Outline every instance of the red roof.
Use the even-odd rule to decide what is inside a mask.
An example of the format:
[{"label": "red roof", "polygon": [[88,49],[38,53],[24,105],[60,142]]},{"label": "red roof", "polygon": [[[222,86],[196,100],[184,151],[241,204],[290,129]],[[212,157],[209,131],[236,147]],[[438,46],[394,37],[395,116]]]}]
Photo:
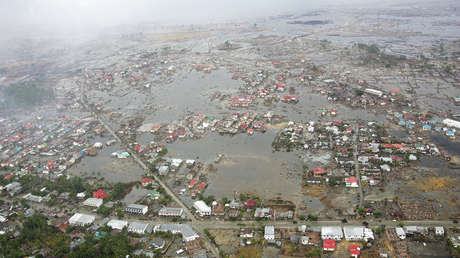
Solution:
[{"label": "red roof", "polygon": [[108,197],[108,193],[106,193],[101,189],[97,190],[99,191],[93,192],[93,196],[94,198],[103,199],[107,197]]},{"label": "red roof", "polygon": [[345,180],[346,183],[358,183],[358,179],[354,176],[350,176],[352,177],[347,177]]},{"label": "red roof", "polygon": [[322,168],[314,168],[313,173],[316,175],[320,174],[324,174],[325,172],[326,171]]},{"label": "red roof", "polygon": [[4,178],[5,180],[9,179],[14,175],[10,173],[10,174],[5,175]]},{"label": "red roof", "polygon": [[203,182],[201,184],[200,182],[197,186],[197,188],[198,188],[202,191],[206,188],[207,184]]},{"label": "red roof", "polygon": [[194,187],[197,183],[199,181],[197,179],[193,179],[192,182],[191,180],[188,186],[190,188]]},{"label": "red roof", "polygon": [[323,242],[323,249],[335,249],[336,247],[336,241],[332,239],[324,239]]},{"label": "red roof", "polygon": [[247,200],[246,203],[246,207],[248,208],[252,208],[256,207],[257,204],[255,200]]},{"label": "red roof", "polygon": [[351,245],[349,246],[350,250],[350,254],[352,255],[356,255],[356,256],[360,255],[360,250],[359,246],[352,244],[354,245]]},{"label": "red roof", "polygon": [[153,182],[153,179],[151,178],[142,178],[141,181],[142,184]]}]

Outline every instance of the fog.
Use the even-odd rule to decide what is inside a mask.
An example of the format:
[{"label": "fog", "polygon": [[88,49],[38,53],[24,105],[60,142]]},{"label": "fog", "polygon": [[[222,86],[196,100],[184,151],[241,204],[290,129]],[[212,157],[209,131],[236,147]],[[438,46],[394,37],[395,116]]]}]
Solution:
[{"label": "fog", "polygon": [[107,27],[120,25],[156,22],[182,24],[219,22],[231,20],[259,18],[264,16],[284,13],[308,11],[317,8],[326,8],[330,6],[340,6],[352,8],[387,3],[401,3],[401,1],[393,0],[380,1],[376,0],[244,0],[231,0],[227,1],[215,0],[132,0],[128,1],[120,0],[80,0],[76,1],[56,0],[1,0],[0,5],[0,30],[4,38],[9,36],[27,33],[64,33],[68,34],[100,30]]}]

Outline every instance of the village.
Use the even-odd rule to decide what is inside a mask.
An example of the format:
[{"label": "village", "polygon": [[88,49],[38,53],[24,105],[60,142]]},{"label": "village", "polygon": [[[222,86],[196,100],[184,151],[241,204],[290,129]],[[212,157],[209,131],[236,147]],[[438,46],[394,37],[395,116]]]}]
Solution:
[{"label": "village", "polygon": [[[335,40],[330,35],[347,35],[349,27],[334,27],[328,22],[303,22],[299,16],[272,16],[261,22],[167,27],[167,33],[146,26],[143,33],[126,33],[83,45],[75,50],[80,56],[69,63],[48,49],[37,49],[46,59],[38,60],[22,57],[35,65],[0,63],[1,108],[0,119],[0,257],[85,257],[89,255],[108,257],[451,257],[460,256],[460,231],[457,227],[460,211],[459,142],[460,119],[459,40],[440,42],[429,36],[413,55],[411,49],[392,53],[391,45],[398,46],[390,32],[372,32],[391,46],[366,40],[350,41]],[[363,34],[369,27],[361,20],[357,24]],[[291,29],[274,32],[281,23]],[[105,48],[103,43],[111,40],[117,43]],[[397,30],[410,38],[412,33]],[[362,11],[348,10],[355,15]],[[48,75],[43,70],[55,71]]]}]

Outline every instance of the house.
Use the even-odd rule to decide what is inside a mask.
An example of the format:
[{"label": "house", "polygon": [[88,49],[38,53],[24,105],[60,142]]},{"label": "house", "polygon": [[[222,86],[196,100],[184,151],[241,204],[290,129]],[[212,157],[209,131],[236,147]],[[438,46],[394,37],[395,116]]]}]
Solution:
[{"label": "house", "polygon": [[424,127],[422,127],[424,131],[431,131],[431,129],[432,129],[430,125],[426,124],[424,125],[422,126]]},{"label": "house", "polygon": [[190,225],[186,224],[162,224],[154,228],[154,232],[170,232],[174,234],[181,234],[184,241],[188,242],[196,239],[200,236],[192,229]]},{"label": "house", "polygon": [[145,215],[148,211],[148,206],[144,205],[134,204],[129,204],[125,209],[126,212],[132,213]]},{"label": "house", "polygon": [[210,216],[212,212],[211,207],[210,207],[203,201],[199,200],[199,201],[194,202],[193,206],[197,211],[200,215],[201,216]]},{"label": "house", "polygon": [[245,205],[247,209],[252,209],[256,207],[257,206],[257,202],[254,200],[250,200],[252,199],[248,200],[247,200]]},{"label": "house", "polygon": [[249,228],[241,228],[240,233],[240,237],[243,238],[252,238],[254,237],[254,233],[253,229]]},{"label": "house", "polygon": [[198,182],[198,180],[196,179],[194,179],[190,181],[188,185],[188,188],[193,188]]},{"label": "house", "polygon": [[346,187],[359,187],[358,183],[358,179],[354,176],[350,176],[350,177],[345,178],[345,181]]},{"label": "house", "polygon": [[315,177],[319,177],[325,174],[325,170],[322,168],[314,168],[313,170],[313,174]]},{"label": "house", "polygon": [[106,193],[101,189],[97,190],[99,191],[93,192],[93,196],[94,198],[103,199],[107,197],[108,197],[108,193]]},{"label": "house", "polygon": [[354,245],[350,245],[349,247],[350,251],[350,256],[353,257],[357,258],[360,254],[360,249],[358,245],[352,244]]},{"label": "house", "polygon": [[[320,236],[320,232],[318,232],[308,231],[307,233],[306,231],[306,235],[309,239],[308,242],[308,246],[309,245],[319,246],[319,245],[321,241]],[[320,229],[317,230],[320,231]]]},{"label": "house", "polygon": [[404,240],[406,238],[406,234],[404,230],[402,230],[404,229],[400,227],[396,227],[395,230],[398,237],[402,240]]},{"label": "house", "polygon": [[83,205],[91,207],[99,208],[103,203],[103,200],[98,198],[90,198],[86,199],[83,203]]},{"label": "house", "polygon": [[126,221],[114,219],[110,220],[107,224],[107,226],[111,227],[113,229],[117,230],[121,230],[128,225],[128,222]]},{"label": "house", "polygon": [[428,233],[428,229],[427,227],[417,226],[406,226],[405,225],[404,230],[407,236],[408,235],[412,235],[419,234],[426,235]]},{"label": "house", "polygon": [[435,227],[435,234],[438,235],[443,236],[444,234],[444,228],[442,226],[439,226]]},{"label": "house", "polygon": [[255,218],[268,218],[272,216],[272,210],[269,208],[256,208],[254,215]]},{"label": "house", "polygon": [[143,222],[131,222],[128,227],[128,232],[136,233],[138,234],[142,234],[151,233],[153,228],[153,227],[151,224]]},{"label": "house", "polygon": [[323,239],[323,250],[326,251],[334,251],[336,247],[336,241],[333,239]]},{"label": "house", "polygon": [[42,202],[43,198],[44,197],[33,195],[30,193],[29,193],[24,196],[23,197],[24,200],[30,201],[38,203]]},{"label": "house", "polygon": [[321,239],[333,239],[339,241],[343,238],[343,235],[342,228],[338,226],[323,226],[325,227],[321,227]]},{"label": "house", "polygon": [[167,166],[160,166],[158,169],[159,174],[160,176],[164,176],[168,174],[169,170],[169,167]]},{"label": "house", "polygon": [[220,203],[219,203],[215,205],[213,205],[213,215],[218,216],[224,216],[225,214],[225,206]]},{"label": "house", "polygon": [[308,245],[309,243],[309,237],[307,236],[301,236],[300,241],[302,245]]},{"label": "house", "polygon": [[158,250],[164,248],[165,244],[166,244],[165,240],[164,240],[160,238],[154,238],[151,243],[151,246],[156,250]]},{"label": "house", "polygon": [[367,242],[371,241],[369,240],[373,240],[375,239],[374,236],[372,229],[368,228],[364,228],[364,240]]},{"label": "house", "polygon": [[317,177],[308,177],[306,181],[308,182],[306,183],[313,184],[321,184],[322,181],[321,178]]},{"label": "house", "polygon": [[13,182],[11,183],[6,185],[5,188],[8,193],[12,196],[18,193],[22,190],[22,187],[20,183],[18,182]]},{"label": "house", "polygon": [[183,209],[181,208],[163,207],[163,209],[162,207],[158,213],[159,216],[179,217],[183,215]]},{"label": "house", "polygon": [[68,223],[73,226],[84,226],[89,225],[93,223],[95,219],[95,216],[86,214],[76,213],[70,219],[69,217]]},{"label": "house", "polygon": [[147,186],[152,184],[153,183],[153,179],[151,178],[142,178],[141,181],[142,186],[146,187]]},{"label": "house", "polygon": [[274,241],[275,239],[275,230],[274,226],[265,226],[264,231],[264,239],[270,242],[270,241]]},{"label": "house", "polygon": [[364,227],[360,226],[345,226],[344,225],[343,230],[345,237],[345,239],[349,241],[361,241],[364,237]]}]

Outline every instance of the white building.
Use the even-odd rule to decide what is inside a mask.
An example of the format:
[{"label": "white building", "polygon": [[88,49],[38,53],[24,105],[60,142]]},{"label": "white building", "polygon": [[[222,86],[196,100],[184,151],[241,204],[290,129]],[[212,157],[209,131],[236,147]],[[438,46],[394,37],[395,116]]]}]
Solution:
[{"label": "white building", "polygon": [[68,223],[73,226],[84,226],[89,225],[93,223],[95,219],[95,216],[86,214],[76,213],[68,220]]},{"label": "white building", "polygon": [[343,235],[342,228],[338,226],[323,226],[325,227],[321,227],[321,238],[324,239],[333,239],[337,241],[340,241],[343,237]]},{"label": "white building", "polygon": [[103,199],[95,198],[90,198],[86,199],[83,203],[83,205],[91,207],[99,208],[103,203]]},{"label": "white building", "polygon": [[264,237],[265,240],[270,241],[274,241],[275,239],[275,230],[274,226],[265,226]]},{"label": "white building", "polygon": [[132,233],[142,234],[151,233],[153,227],[151,224],[143,222],[131,222],[128,227],[128,232],[134,232]]},{"label": "white building", "polygon": [[345,226],[344,225],[343,230],[345,237],[345,239],[349,241],[361,241],[364,237],[364,227],[360,226]]},{"label": "white building", "polygon": [[460,122],[455,120],[449,119],[445,119],[443,120],[443,124],[444,124],[449,127],[453,127],[459,129],[460,129]]},{"label": "white building", "polygon": [[114,219],[110,220],[107,224],[107,226],[111,227],[112,229],[121,230],[128,225],[128,222],[126,221]]},{"label": "white building", "polygon": [[210,207],[203,201],[199,200],[199,201],[194,202],[193,206],[197,211],[200,215],[201,216],[210,216],[212,211],[211,207]]},{"label": "white building", "polygon": [[363,91],[369,94],[375,95],[379,97],[381,97],[383,95],[382,91],[377,90],[368,88]]},{"label": "white building", "polygon": [[38,203],[42,202],[43,198],[44,197],[33,195],[30,193],[26,194],[23,198],[25,200],[34,202]]},{"label": "white building", "polygon": [[131,204],[127,206],[125,210],[128,212],[133,213],[145,215],[148,211],[148,206],[144,205],[135,204]]},{"label": "white building", "polygon": [[181,234],[184,241],[188,242],[196,239],[200,236],[192,229],[190,225],[186,224],[162,224],[154,228],[154,232],[170,232],[174,234]]},{"label": "white building", "polygon": [[370,242],[368,241],[373,240],[375,239],[374,236],[372,229],[368,228],[364,228],[364,238],[366,242]]},{"label": "white building", "polygon": [[406,234],[403,228],[401,227],[396,227],[395,229],[396,233],[401,240],[404,240],[406,238]]},{"label": "white building", "polygon": [[444,228],[442,226],[438,226],[436,227],[435,228],[435,233],[436,235],[440,235],[443,236],[444,234]]}]

